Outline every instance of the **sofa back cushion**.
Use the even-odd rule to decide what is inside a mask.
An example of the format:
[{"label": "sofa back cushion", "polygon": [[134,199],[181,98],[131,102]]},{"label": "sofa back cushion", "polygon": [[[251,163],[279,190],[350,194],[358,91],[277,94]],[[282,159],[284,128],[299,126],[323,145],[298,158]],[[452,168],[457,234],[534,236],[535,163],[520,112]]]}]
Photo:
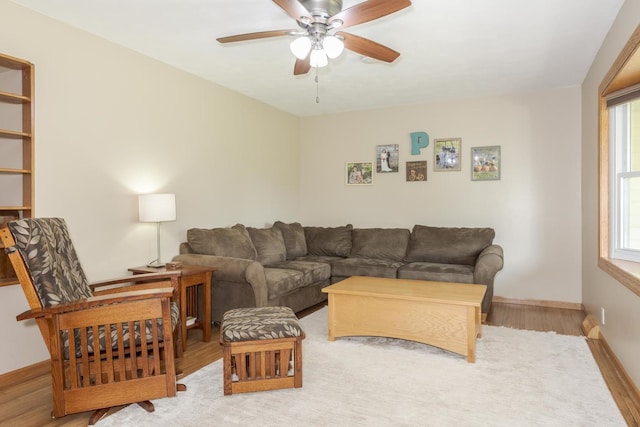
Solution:
[{"label": "sofa back cushion", "polygon": [[495,233],[492,228],[459,228],[431,227],[419,225],[415,225],[410,238],[405,259],[409,262],[427,262],[453,264],[474,265],[477,257],[484,248],[492,244]]},{"label": "sofa back cushion", "polygon": [[241,258],[253,260],[257,260],[257,254],[248,232],[243,224],[238,224],[230,228],[224,228],[202,229],[195,228],[187,230],[187,240],[194,253],[201,254],[231,257]]},{"label": "sofa back cushion", "polygon": [[286,256],[289,260],[308,255],[307,254],[307,245],[304,230],[300,223],[294,223],[286,224],[280,221],[276,221],[272,227],[279,229],[282,235],[286,249]]},{"label": "sofa back cushion", "polygon": [[281,231],[276,228],[269,228],[261,229],[250,227],[246,227],[257,253],[257,259],[261,264],[266,265],[281,262],[286,260],[286,250],[285,243]]},{"label": "sofa back cushion", "polygon": [[384,229],[380,228],[360,229],[355,228],[352,233],[352,249],[349,257],[362,258],[381,259],[397,261],[402,261],[405,257],[410,235],[409,229],[392,228]]},{"label": "sofa back cushion", "polygon": [[345,226],[335,227],[304,227],[306,242],[309,255],[322,256],[331,256],[346,257],[350,254],[352,246],[352,234],[353,226],[349,224]]}]

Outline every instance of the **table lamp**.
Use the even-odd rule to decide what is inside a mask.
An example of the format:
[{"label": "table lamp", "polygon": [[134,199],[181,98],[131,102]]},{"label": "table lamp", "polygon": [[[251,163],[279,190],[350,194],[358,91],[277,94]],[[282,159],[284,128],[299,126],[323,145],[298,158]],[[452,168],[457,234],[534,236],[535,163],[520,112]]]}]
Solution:
[{"label": "table lamp", "polygon": [[146,266],[156,268],[166,266],[161,260],[160,227],[161,222],[176,221],[176,215],[175,194],[147,194],[143,195],[139,195],[139,222],[153,222],[157,223],[157,258]]}]

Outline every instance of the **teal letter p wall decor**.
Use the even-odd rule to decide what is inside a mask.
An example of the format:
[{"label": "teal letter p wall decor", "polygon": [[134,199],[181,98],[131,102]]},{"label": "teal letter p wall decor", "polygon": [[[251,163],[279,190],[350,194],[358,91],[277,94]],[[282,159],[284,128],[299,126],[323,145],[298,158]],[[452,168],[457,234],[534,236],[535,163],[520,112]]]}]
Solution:
[{"label": "teal letter p wall decor", "polygon": [[409,135],[411,136],[411,155],[419,155],[422,148],[426,148],[429,143],[429,135],[425,132],[413,132]]}]

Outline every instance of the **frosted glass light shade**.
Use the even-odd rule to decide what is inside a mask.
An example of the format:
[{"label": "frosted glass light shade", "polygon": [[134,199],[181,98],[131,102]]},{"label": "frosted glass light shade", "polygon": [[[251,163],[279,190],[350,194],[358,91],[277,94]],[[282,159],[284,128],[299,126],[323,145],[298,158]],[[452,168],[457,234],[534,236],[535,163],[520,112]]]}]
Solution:
[{"label": "frosted glass light shade", "polygon": [[311,67],[323,67],[327,65],[328,65],[328,59],[324,49],[313,49],[311,52],[310,63]]},{"label": "frosted glass light shade", "polygon": [[329,35],[324,37],[323,43],[323,47],[326,53],[329,58],[334,59],[338,57],[342,53],[344,49],[344,45],[343,41],[339,38],[333,35]]},{"label": "frosted glass light shade", "polygon": [[309,53],[312,44],[310,38],[305,36],[296,38],[290,45],[290,48],[293,54],[299,59],[305,59]]},{"label": "frosted glass light shade", "polygon": [[176,213],[175,194],[148,194],[144,195],[139,195],[139,222],[159,222],[172,221],[176,220]]}]

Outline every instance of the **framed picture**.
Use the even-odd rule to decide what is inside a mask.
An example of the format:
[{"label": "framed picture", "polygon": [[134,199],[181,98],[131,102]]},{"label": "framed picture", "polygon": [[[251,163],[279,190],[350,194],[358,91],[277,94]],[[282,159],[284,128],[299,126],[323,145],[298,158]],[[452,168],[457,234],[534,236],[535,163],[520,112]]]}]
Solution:
[{"label": "framed picture", "polygon": [[346,162],[346,185],[373,185],[373,162]]},{"label": "framed picture", "polygon": [[448,139],[434,139],[434,171],[461,171],[461,138],[450,138]]},{"label": "framed picture", "polygon": [[399,144],[388,144],[386,145],[376,145],[376,173],[384,173],[399,172]]},{"label": "framed picture", "polygon": [[472,170],[471,171],[472,181],[495,180],[500,180],[501,161],[500,150],[500,146],[488,146],[484,147],[471,147]]},{"label": "framed picture", "polygon": [[426,181],[427,179],[427,160],[423,161],[406,161],[406,182]]}]

